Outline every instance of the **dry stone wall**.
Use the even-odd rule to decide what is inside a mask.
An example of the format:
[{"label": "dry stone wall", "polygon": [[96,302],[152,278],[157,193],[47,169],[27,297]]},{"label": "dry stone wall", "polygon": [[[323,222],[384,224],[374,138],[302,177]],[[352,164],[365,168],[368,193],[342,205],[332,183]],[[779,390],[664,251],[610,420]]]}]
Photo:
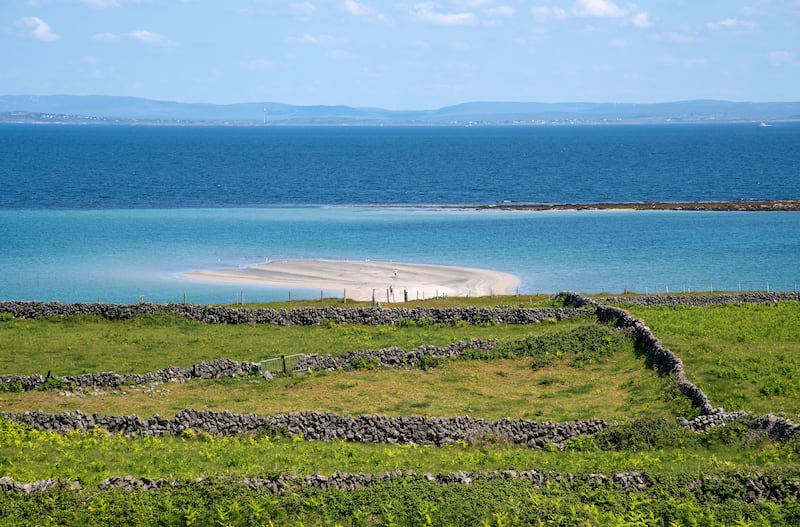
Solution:
[{"label": "dry stone wall", "polygon": [[796,291],[789,292],[749,292],[718,294],[694,295],[685,294],[681,295],[660,295],[614,296],[598,299],[598,302],[605,304],[633,304],[649,306],[707,306],[713,304],[738,303],[769,303],[783,301],[800,301],[800,292]]},{"label": "dry stone wall", "polygon": [[[197,364],[187,368],[173,366],[158,371],[141,374],[132,373],[122,374],[111,372],[89,373],[71,376],[57,377],[47,377],[41,374],[25,375],[0,375],[0,383],[17,386],[24,391],[40,389],[51,378],[58,380],[69,386],[82,389],[106,389],[124,386],[160,384],[170,382],[183,382],[193,379],[212,379],[262,374],[266,379],[272,379],[271,372],[265,371],[260,363],[235,361],[230,359],[218,359]],[[493,339],[455,342],[445,346],[425,345],[406,351],[398,347],[350,352],[342,356],[309,354],[301,356],[293,367],[294,371],[346,369],[350,368],[371,367],[393,368],[422,367],[432,360],[457,358],[468,350],[491,351],[498,343]]]},{"label": "dry stone wall", "polygon": [[494,339],[455,342],[443,347],[432,345],[425,345],[406,351],[398,347],[385,348],[376,350],[354,351],[341,356],[325,355],[303,355],[298,362],[295,370],[332,370],[354,368],[369,366],[389,368],[422,367],[430,360],[458,358],[467,350],[491,351],[499,342]]},{"label": "dry stone wall", "polygon": [[[97,486],[99,491],[119,489],[141,491],[154,491],[191,485],[216,484],[236,485],[277,495],[297,492],[301,489],[308,489],[349,491],[395,481],[426,482],[441,485],[468,485],[498,481],[523,481],[538,489],[552,484],[591,485],[600,488],[618,489],[627,492],[645,492],[659,485],[637,471],[608,474],[599,473],[579,474],[525,470],[465,471],[437,474],[397,470],[375,474],[335,472],[329,475],[317,473],[303,476],[281,475],[269,478],[229,478],[225,477],[203,478],[191,481],[179,481],[163,479],[135,478],[131,476],[110,476]],[[684,482],[682,486],[699,501],[729,499],[733,496],[745,503],[760,503],[766,501],[776,503],[800,499],[800,480],[793,476],[736,473],[722,476],[709,476]],[[0,492],[29,494],[46,492],[52,489],[66,488],[77,490],[84,488],[80,482],[58,479],[49,479],[26,483],[16,481],[9,477],[0,477]]]},{"label": "dry stone wall", "polygon": [[668,349],[662,346],[661,342],[645,324],[643,320],[635,318],[626,310],[616,307],[602,304],[580,294],[569,292],[563,292],[558,295],[565,304],[581,308],[591,306],[594,310],[597,318],[601,323],[613,324],[617,327],[631,330],[637,345],[648,356],[652,363],[660,372],[673,376],[681,393],[688,397],[694,406],[700,409],[703,415],[709,415],[719,412],[712,405],[707,396],[695,385],[687,379],[681,359]]},{"label": "dry stone wall", "polygon": [[[252,478],[234,479],[221,477],[197,480],[192,483],[163,479],[134,478],[130,476],[111,476],[99,484],[98,489],[158,490],[165,488],[175,488],[182,485],[199,483],[203,481],[219,481],[277,494],[295,492],[300,488],[352,490],[398,480],[434,482],[443,485],[469,485],[475,482],[489,482],[502,480],[525,481],[536,487],[542,487],[550,483],[589,483],[599,486],[614,487],[629,492],[646,490],[653,484],[640,472],[621,472],[610,475],[600,474],[563,474],[556,472],[542,472],[534,470],[464,471],[437,474],[396,470],[376,474],[335,472],[331,475],[313,474],[304,476],[282,475],[271,478]],[[7,492],[36,493],[66,485],[73,489],[83,488],[79,482],[70,482],[51,479],[27,483],[16,482],[11,477],[2,477],[0,481],[0,490]]]},{"label": "dry stone wall", "polygon": [[[171,420],[156,416],[143,420],[136,416],[88,416],[81,413],[51,414],[28,412],[21,414],[4,414],[5,418],[39,428],[63,433],[70,430],[88,430],[99,427],[114,433],[152,435],[178,434],[190,429],[217,435],[241,434],[271,427],[277,427],[308,439],[411,443],[437,445],[460,440],[472,441],[488,436],[536,448],[551,442],[558,444],[577,435],[592,435],[614,424],[599,420],[557,424],[518,420],[503,420],[492,423],[465,417],[445,418],[366,416],[343,416],[318,412],[294,413],[271,417],[185,410]],[[128,306],[104,304],[69,304],[21,302],[0,302],[0,311],[27,318],[92,314],[116,320],[148,313],[174,312],[209,323],[255,323],[316,325],[323,323],[396,324],[403,320],[425,320],[432,323],[453,324],[460,320],[472,323],[530,324],[550,319],[563,319],[593,314],[600,322],[631,330],[639,346],[661,372],[673,376],[679,389],[701,411],[699,416],[683,423],[688,429],[701,430],[738,419],[749,414],[714,408],[707,396],[687,378],[680,358],[663,346],[641,319],[620,308],[602,304],[577,293],[563,292],[556,295],[569,307],[561,309],[511,309],[456,308],[438,309],[317,308],[286,311],[144,304]],[[497,342],[488,340],[455,343],[445,347],[423,346],[409,352],[396,348],[356,352],[341,357],[306,355],[301,360],[297,368],[335,369],[358,366],[367,361],[383,367],[419,366],[426,357],[453,358],[467,349],[490,350]],[[258,364],[221,359],[186,368],[171,367],[154,373],[121,375],[111,372],[64,377],[64,381],[80,387],[106,387],[254,374],[261,372]],[[758,418],[755,426],[777,440],[800,437],[800,427],[785,419],[769,415]],[[746,296],[728,294],[727,301],[769,302],[796,299],[791,293],[759,293]],[[41,375],[0,377],[3,382],[18,382],[25,389],[35,389],[48,379]],[[670,300],[676,303],[703,302],[696,297],[675,296]],[[655,297],[654,302],[664,302],[664,297]],[[719,302],[719,296],[708,297]]]},{"label": "dry stone wall", "polygon": [[83,315],[95,315],[111,320],[126,320],[142,315],[172,313],[205,323],[216,324],[269,324],[285,326],[294,325],[318,325],[326,323],[376,325],[394,325],[406,320],[451,325],[461,321],[471,324],[493,323],[498,324],[531,324],[549,320],[560,320],[586,315],[586,311],[572,308],[492,308],[470,307],[436,308],[389,308],[367,307],[347,308],[327,307],[278,310],[263,308],[233,308],[216,306],[142,303],[129,305],[94,303],[75,303],[71,304],[9,301],[0,303],[0,313],[9,313],[15,317],[29,319]]},{"label": "dry stone wall", "polygon": [[[113,372],[88,373],[77,375],[52,378],[77,388],[101,389],[116,388],[122,386],[160,384],[168,382],[184,382],[191,379],[212,379],[245,375],[254,375],[260,372],[260,364],[251,362],[241,362],[228,359],[218,359],[211,361],[203,362],[187,368],[172,366],[158,371],[141,374],[132,373],[120,374]],[[50,377],[40,374],[31,375],[0,375],[0,383],[16,384],[24,391],[38,389],[44,385]]]},{"label": "dry stone wall", "polygon": [[492,421],[467,417],[438,418],[417,416],[393,417],[378,415],[343,416],[338,414],[318,412],[297,412],[272,416],[186,409],[170,420],[156,415],[144,420],[137,415],[119,416],[88,415],[79,411],[56,414],[34,411],[0,414],[3,419],[38,429],[64,434],[74,431],[86,432],[97,428],[125,436],[156,436],[181,435],[189,431],[202,432],[217,436],[227,436],[261,432],[270,433],[281,431],[291,436],[300,436],[308,440],[341,440],[360,442],[441,446],[458,441],[475,442],[490,440],[541,448],[549,443],[560,444],[576,436],[595,434],[613,425],[603,420],[595,419],[562,423],[538,422],[521,419],[504,419]]},{"label": "dry stone wall", "polygon": [[[627,311],[618,307],[605,305],[578,293],[570,292],[562,292],[557,295],[565,304],[579,308],[594,307],[596,318],[601,322],[632,330],[637,345],[648,356],[652,363],[660,372],[673,376],[679,390],[701,411],[700,415],[691,420],[681,419],[683,426],[696,431],[701,431],[752,415],[744,411],[727,412],[722,408],[715,408],[709,399],[701,389],[688,380],[681,359],[668,349],[664,347],[642,320],[634,317]],[[787,440],[800,437],[800,424],[796,424],[787,419],[771,415],[757,417],[755,429],[764,431],[774,440]],[[754,293],[745,295],[719,295],[726,297],[728,302],[770,302],[794,300],[798,297],[795,293]],[[666,305],[707,305],[693,296],[674,296],[669,300],[672,304],[657,304]],[[657,303],[668,297],[641,297],[641,304],[648,305],[649,299]],[[620,296],[617,300],[605,299],[607,301],[626,302],[630,299]],[[718,297],[709,295],[708,302]]]}]

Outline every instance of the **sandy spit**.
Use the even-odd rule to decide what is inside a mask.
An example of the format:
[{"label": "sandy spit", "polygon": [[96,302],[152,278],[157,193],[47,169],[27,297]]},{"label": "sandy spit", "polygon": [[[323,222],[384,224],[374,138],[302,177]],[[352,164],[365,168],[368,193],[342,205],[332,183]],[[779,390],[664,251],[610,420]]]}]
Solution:
[{"label": "sandy spit", "polygon": [[374,291],[376,301],[387,301],[387,291],[391,301],[402,302],[406,291],[409,300],[442,296],[483,296],[495,294],[513,294],[520,281],[516,276],[496,271],[464,267],[386,262],[312,259],[275,261],[242,269],[200,270],[183,274],[182,278],[213,282],[316,289],[335,292],[354,300],[372,300]]}]

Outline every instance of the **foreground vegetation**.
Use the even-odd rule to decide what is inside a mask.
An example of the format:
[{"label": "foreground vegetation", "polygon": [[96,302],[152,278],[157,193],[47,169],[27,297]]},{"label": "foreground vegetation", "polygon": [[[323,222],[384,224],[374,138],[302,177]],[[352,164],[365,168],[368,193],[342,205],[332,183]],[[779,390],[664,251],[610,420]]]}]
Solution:
[{"label": "foreground vegetation", "polygon": [[555,482],[542,487],[532,487],[529,482],[509,480],[476,481],[469,485],[446,485],[410,478],[347,491],[300,488],[293,492],[279,497],[223,480],[188,482],[178,488],[144,492],[117,490],[83,492],[66,489],[51,490],[47,496],[15,495],[0,497],[6,517],[15,519],[7,525],[168,525],[223,526],[278,525],[309,526],[317,525],[396,526],[468,525],[505,526],[525,525],[714,526],[768,526],[797,525],[800,520],[800,504],[792,499],[777,504],[771,501],[748,503],[739,499],[734,488],[739,479],[735,474],[714,479],[718,497],[683,490],[693,483],[689,477],[659,479],[647,492],[624,492],[593,483]]},{"label": "foreground vegetation", "polygon": [[[460,442],[444,447],[313,442],[268,435],[224,438],[188,433],[181,437],[141,437],[128,439],[99,432],[58,435],[0,422],[0,466],[15,479],[27,481],[48,477],[55,470],[64,477],[84,485],[78,491],[65,486],[34,494],[9,493],[0,495],[0,523],[11,525],[242,525],[266,524],[317,525],[750,525],[793,525],[800,520],[800,504],[793,497],[779,503],[769,500],[741,501],[748,478],[768,479],[787,492],[797,484],[798,443],[773,443],[761,434],[748,433],[747,422],[697,435],[666,419],[641,418],[594,437],[571,440],[562,452],[556,449],[533,450],[484,439],[471,444]],[[399,469],[417,474],[346,491],[313,489],[296,482],[290,492],[279,495],[246,486],[241,479],[343,472],[377,474]],[[444,485],[419,477],[424,473],[444,474],[465,470],[478,471],[535,469],[546,474],[548,483],[541,487],[509,477],[482,478],[475,474],[473,483]],[[112,474],[144,474],[151,478],[165,478],[182,483],[156,491],[97,490],[97,484]],[[647,489],[622,491],[611,479],[605,483],[590,478],[593,473],[613,474],[622,471],[637,471],[648,481]]]},{"label": "foreground vegetation", "polygon": [[[55,477],[82,483],[80,490],[62,486],[40,493],[0,493],[0,525],[800,525],[800,504],[795,497],[800,486],[799,442],[777,443],[750,428],[748,419],[698,435],[681,427],[675,417],[691,417],[694,411],[669,380],[652,370],[630,340],[606,339],[603,327],[596,334],[613,345],[587,353],[572,339],[597,323],[587,319],[522,326],[485,325],[380,327],[326,325],[318,327],[208,326],[168,315],[115,323],[95,318],[0,321],[0,372],[5,373],[77,373],[106,370],[141,372],[217,358],[256,360],[289,353],[333,353],[397,346],[407,349],[423,344],[442,344],[474,338],[499,338],[498,354],[404,370],[359,369],[303,375],[188,382],[99,393],[66,394],[56,390],[0,394],[0,411],[46,410],[170,416],[185,407],[271,414],[300,410],[401,415],[512,417],[557,421],[595,417],[616,420],[621,424],[592,438],[580,437],[540,451],[504,443],[503,438],[484,436],[442,447],[307,441],[274,433],[224,438],[189,432],[179,437],[118,437],[99,431],[61,435],[34,430],[0,420],[0,475],[26,482]],[[788,302],[771,305],[726,305],[703,308],[660,308],[624,306],[646,321],[658,337],[685,362],[688,377],[705,391],[716,406],[762,413],[779,411],[795,420],[800,406],[797,377],[800,372],[800,305]],[[343,473],[378,474],[397,470],[416,473],[349,491],[315,489],[298,484],[291,492],[278,494],[245,485],[241,479]],[[474,479],[470,485],[431,482],[422,473],[534,470],[550,474],[544,487],[509,477]],[[114,475],[175,481],[179,485],[155,491],[99,490],[97,484]],[[623,491],[611,476],[623,472],[639,472],[649,483],[646,489]],[[743,499],[758,478],[772,481],[783,498]],[[604,484],[588,476],[599,473],[609,477]]]},{"label": "foreground vegetation", "polygon": [[697,472],[778,470],[795,464],[800,448],[798,443],[773,443],[762,433],[748,433],[745,423],[700,434],[688,431],[674,421],[663,418],[639,418],[591,438],[575,437],[560,448],[533,449],[505,443],[501,437],[485,436],[440,447],[328,441],[306,441],[301,438],[257,433],[241,437],[216,437],[205,433],[187,432],[180,436],[126,438],[99,430],[88,433],[73,432],[64,435],[30,429],[23,425],[0,421],[0,462],[5,474],[19,481],[34,481],[51,478],[55,469],[62,478],[94,487],[110,476],[124,474],[153,479],[190,480],[205,476],[250,477],[272,477],[284,474],[302,475],[341,472],[374,474],[397,470],[437,473],[523,469],[572,473],[635,471],[658,477]]}]

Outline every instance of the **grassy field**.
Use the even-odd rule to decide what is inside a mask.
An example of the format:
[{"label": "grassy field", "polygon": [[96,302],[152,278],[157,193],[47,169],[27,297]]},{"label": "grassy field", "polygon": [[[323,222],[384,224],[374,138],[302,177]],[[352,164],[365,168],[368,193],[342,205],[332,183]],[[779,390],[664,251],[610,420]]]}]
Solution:
[{"label": "grassy field", "polygon": [[728,410],[743,410],[764,414],[772,412],[783,415],[795,421],[800,420],[800,305],[796,302],[712,305],[707,307],[645,307],[633,305],[623,306],[636,316],[644,319],[661,341],[682,359],[690,379],[704,390],[716,406],[721,406]]},{"label": "grassy field", "polygon": [[[598,360],[578,364],[566,349],[551,363],[534,369],[531,357],[452,361],[431,369],[386,370],[368,369],[279,376],[272,380],[244,378],[137,387],[103,393],[66,394],[55,390],[22,393],[0,392],[0,411],[45,410],[171,416],[185,407],[271,414],[302,410],[399,415],[513,417],[553,422],[597,417],[621,422],[615,434],[570,440],[563,449],[534,450],[489,440],[440,447],[324,442],[260,435],[220,438],[198,433],[166,438],[121,438],[102,432],[56,435],[0,421],[0,474],[22,482],[57,476],[84,483],[84,490],[57,489],[40,495],[0,494],[0,525],[329,525],[795,525],[800,523],[800,505],[796,500],[743,502],[737,487],[749,474],[797,480],[800,475],[800,443],[775,443],[762,434],[750,432],[745,422],[697,435],[680,427],[675,418],[695,412],[667,378],[656,374],[629,340]],[[563,334],[595,322],[585,319],[529,326],[484,325],[412,327],[333,326],[329,327],[209,326],[169,315],[115,323],[97,318],[0,321],[0,373],[53,373],[59,375],[108,370],[142,372],[218,358],[256,360],[291,353],[332,353],[397,346],[407,349],[423,344],[443,345],[457,340],[495,338],[507,343],[548,334]],[[715,405],[761,413],[778,412],[796,420],[800,411],[800,304],[790,302],[767,305],[726,305],[703,308],[650,308],[623,306],[645,320],[659,339],[685,362],[688,377],[709,395]],[[558,482],[539,488],[508,480],[444,486],[411,478],[348,492],[301,489],[282,497],[213,479],[343,472],[375,474],[398,469],[437,473],[486,470],[537,470],[557,474],[640,472],[653,484],[645,492],[622,492],[618,487]],[[97,491],[96,485],[111,474],[186,481],[180,488],[155,492]],[[468,299],[471,305],[518,305],[520,298]],[[700,479],[714,492],[713,498],[696,490]],[[530,303],[553,305],[548,299],[532,298]],[[197,477],[213,478],[196,484]]]},{"label": "grassy field", "polygon": [[[157,316],[141,316],[128,321],[110,321],[94,316],[69,317],[32,320],[14,319],[0,322],[0,373],[26,375],[50,372],[59,376],[102,371],[115,371],[119,373],[155,371],[170,366],[187,366],[221,357],[241,361],[257,361],[269,358],[300,353],[314,353],[339,355],[356,350],[379,349],[397,345],[408,350],[424,344],[444,345],[456,341],[493,338],[504,340],[516,339],[539,332],[546,326],[502,325],[470,325],[429,327],[371,326],[346,325],[338,326],[281,326],[246,324],[232,326],[205,324],[177,315],[164,314]],[[565,321],[566,326],[573,326],[587,321]]]}]

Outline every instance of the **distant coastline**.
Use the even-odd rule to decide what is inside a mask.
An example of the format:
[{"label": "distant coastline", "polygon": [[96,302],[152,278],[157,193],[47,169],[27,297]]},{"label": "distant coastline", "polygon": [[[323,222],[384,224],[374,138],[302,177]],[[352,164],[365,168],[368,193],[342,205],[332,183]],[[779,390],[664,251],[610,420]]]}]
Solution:
[{"label": "distant coastline", "polygon": [[295,105],[272,102],[222,104],[186,103],[117,96],[27,95],[0,95],[0,123],[38,124],[153,125],[190,126],[343,126],[556,126],[634,124],[740,123],[765,124],[800,121],[800,102],[742,102],[715,100],[697,100],[656,103],[612,103],[566,102],[557,103],[490,101],[476,101],[427,110],[394,110],[333,105]]}]

